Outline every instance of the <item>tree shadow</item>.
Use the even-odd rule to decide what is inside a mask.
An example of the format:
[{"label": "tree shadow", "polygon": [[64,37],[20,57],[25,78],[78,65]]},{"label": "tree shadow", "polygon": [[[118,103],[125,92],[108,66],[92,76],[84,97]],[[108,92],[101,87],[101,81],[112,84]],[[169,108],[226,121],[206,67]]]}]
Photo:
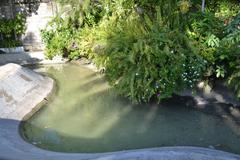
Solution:
[{"label": "tree shadow", "polygon": [[0,54],[0,65],[4,65],[10,63],[14,63],[22,65],[35,64],[36,64],[42,60],[43,59],[41,59],[34,57],[33,57],[27,53],[10,53],[8,54]]},{"label": "tree shadow", "polygon": [[31,32],[27,32],[23,39],[23,43],[30,43],[36,39],[37,37],[35,33]]},{"label": "tree shadow", "polygon": [[43,1],[41,0],[15,0],[15,3],[14,4],[17,12],[20,13],[21,13],[27,16],[32,16],[32,14],[38,14],[38,12],[37,12],[41,2]]}]

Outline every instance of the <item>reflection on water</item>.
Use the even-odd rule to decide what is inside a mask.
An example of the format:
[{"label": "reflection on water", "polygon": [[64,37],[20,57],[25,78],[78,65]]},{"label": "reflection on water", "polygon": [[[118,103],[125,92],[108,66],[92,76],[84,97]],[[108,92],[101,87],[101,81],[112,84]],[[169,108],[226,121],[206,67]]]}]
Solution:
[{"label": "reflection on water", "polygon": [[125,99],[118,96],[107,84],[103,77],[83,67],[70,64],[62,66],[60,65],[53,67],[40,67],[38,71],[46,72],[51,75],[57,80],[58,88],[57,92],[53,100],[24,124],[21,129],[22,134],[27,141],[42,148],[56,151],[71,152],[104,152],[143,148],[167,146],[196,146],[209,147],[228,151],[240,154],[240,141],[239,130],[233,129],[232,125],[229,121],[218,116],[207,114],[187,107],[176,98],[163,103],[159,105],[132,105]]}]

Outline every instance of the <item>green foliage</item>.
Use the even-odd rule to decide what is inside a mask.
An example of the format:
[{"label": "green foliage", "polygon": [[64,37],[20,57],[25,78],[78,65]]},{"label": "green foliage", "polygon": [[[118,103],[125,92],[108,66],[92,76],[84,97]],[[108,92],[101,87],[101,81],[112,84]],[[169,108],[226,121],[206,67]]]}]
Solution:
[{"label": "green foliage", "polygon": [[[88,27],[94,27],[100,20],[103,16],[106,10],[104,6],[107,2],[103,1],[104,3],[96,1],[79,1],[73,0],[69,1],[63,0],[59,0],[57,1],[64,6],[61,13],[54,18],[49,23],[48,27],[41,31],[41,34],[46,47],[46,56],[50,59],[57,55],[61,55],[70,59],[76,59],[83,55],[81,49],[84,50],[84,48],[76,46],[76,42],[85,37],[78,38],[85,32],[81,30],[85,27],[85,31]],[[71,11],[66,11],[64,7],[66,5],[71,5]],[[85,44],[80,44],[83,45]]]},{"label": "green foliage", "polygon": [[217,3],[216,11],[215,13],[216,17],[218,17],[225,21],[229,21],[230,20],[238,14],[239,14],[240,8],[239,1],[237,0],[223,0],[215,3]]},{"label": "green foliage", "polygon": [[[61,55],[70,59],[76,59],[83,56],[89,58],[100,68],[104,68],[106,76],[111,85],[115,87],[120,94],[127,97],[136,103],[144,102],[148,102],[152,100],[160,100],[170,96],[175,92],[188,88],[194,88],[203,75],[209,77],[229,79],[229,84],[234,84],[238,80],[239,64],[239,7],[235,0],[227,1],[228,0],[216,1],[212,0],[206,1],[206,9],[205,13],[201,13],[201,0],[102,0],[88,0],[84,1],[74,0],[56,0],[63,5],[61,14],[56,17],[42,33],[43,38],[46,45],[46,55],[50,58],[56,55]],[[71,9],[67,9],[70,5]]]},{"label": "green foliage", "polygon": [[219,47],[218,59],[218,63],[224,65],[227,71],[227,75],[228,83],[235,91],[238,98],[240,98],[240,80],[239,82],[240,76],[240,28],[240,13],[226,26],[225,31],[225,36],[222,40],[221,43],[221,47]]},{"label": "green foliage", "polygon": [[26,22],[26,17],[21,14],[17,14],[15,18],[13,19],[0,19],[0,23],[1,25],[0,29],[0,33],[4,34],[6,37],[10,37],[12,34],[14,32],[19,35],[23,34],[25,32],[26,28],[25,24]]},{"label": "green foliage", "polygon": [[[209,66],[205,73],[209,77],[213,76],[217,78],[224,78],[228,80],[228,84],[234,88],[237,94],[239,91],[239,84],[237,84],[238,77],[237,77],[239,70],[239,57],[240,51],[239,53],[240,33],[239,27],[240,17],[238,13],[227,25],[225,20],[229,20],[234,14],[233,13],[223,16],[219,16],[220,8],[215,14],[209,13],[202,14],[198,15],[192,15],[191,24],[189,29],[188,36],[192,39],[197,40],[197,43],[200,47],[200,55],[209,62]],[[222,18],[225,17],[226,19]]]},{"label": "green foliage", "polygon": [[207,36],[206,39],[206,43],[208,47],[213,47],[211,48],[219,47],[219,45],[220,41],[218,37],[213,34],[211,34]]},{"label": "green foliage", "polygon": [[232,46],[230,45],[239,44],[240,42],[240,12],[233,20],[233,21],[229,23],[230,24],[226,26],[225,31],[226,36],[224,37],[222,41],[223,41],[223,45]]},{"label": "green foliage", "polygon": [[44,42],[46,45],[46,56],[51,59],[55,56],[57,55],[61,55],[64,57],[66,57],[73,58],[73,56],[71,54],[73,47],[72,48],[73,42],[72,40],[76,31],[76,29],[74,26],[76,25],[71,17],[70,17],[66,20],[58,16],[51,21],[46,29],[42,30],[41,31],[42,38]]},{"label": "green foliage", "polygon": [[215,55],[216,51],[220,44],[220,40],[222,37],[222,35],[224,28],[223,22],[219,19],[215,17],[216,16],[212,13],[208,13],[208,12],[204,14],[200,12],[196,13],[194,13],[190,15],[190,19],[188,33],[188,37],[194,40],[198,43],[200,50],[200,55],[205,59],[211,64],[214,64],[216,59]]},{"label": "green foliage", "polygon": [[20,46],[22,45],[22,42],[18,40],[12,39],[5,39],[4,41],[0,41],[0,47],[4,48],[8,48]]},{"label": "green foliage", "polygon": [[225,76],[225,71],[223,67],[221,66],[217,66],[216,72],[216,76],[217,78],[221,77],[224,78]]},{"label": "green foliage", "polygon": [[86,56],[94,60],[95,63],[100,67],[104,67],[106,71],[106,76],[111,85],[115,87],[120,94],[129,98],[135,103],[144,102],[148,102],[154,99],[160,100],[170,96],[175,92],[180,91],[185,88],[194,88],[202,75],[205,64],[202,58],[197,53],[198,51],[187,37],[178,30],[171,30],[171,25],[164,26],[159,11],[159,7],[156,8],[155,18],[151,18],[147,15],[140,15],[136,12],[129,13],[127,18],[122,18],[117,15],[113,15],[107,19],[102,20],[98,26],[85,28],[78,33],[77,38],[77,44],[80,54]]},{"label": "green foliage", "polygon": [[110,83],[116,87],[120,94],[128,97],[134,102],[148,102],[152,99],[156,99],[160,100],[167,97],[171,96],[174,92],[178,92],[187,87],[191,87],[193,88],[201,76],[204,65],[203,60],[195,53],[196,51],[186,37],[177,31],[172,31],[167,28],[146,20],[147,24],[141,26],[141,21],[130,19],[128,19],[126,24],[117,30],[115,34],[108,38],[107,44],[104,50],[105,56],[106,75]]},{"label": "green foliage", "polygon": [[0,44],[1,47],[14,47],[20,45],[20,41],[16,40],[15,41],[16,36],[19,36],[25,33],[26,27],[26,18],[25,16],[21,14],[17,14],[15,18],[13,19],[0,19],[0,34],[3,36],[4,40],[5,41],[1,41]]},{"label": "green foliage", "polygon": [[218,50],[218,58],[219,62],[218,63],[222,62],[223,63],[228,64],[229,72],[231,73],[234,67],[237,66],[237,62],[234,61],[238,61],[240,52],[239,53],[240,35],[240,12],[225,28],[224,32],[224,36],[221,40],[220,45],[221,45]]}]

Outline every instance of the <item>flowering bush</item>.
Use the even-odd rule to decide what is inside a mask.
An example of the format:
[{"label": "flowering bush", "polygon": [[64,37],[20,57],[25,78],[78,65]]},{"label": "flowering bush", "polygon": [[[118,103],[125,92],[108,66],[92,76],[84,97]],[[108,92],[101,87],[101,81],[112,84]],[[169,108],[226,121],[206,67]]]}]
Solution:
[{"label": "flowering bush", "polygon": [[117,90],[121,94],[129,98],[135,103],[144,102],[148,102],[152,100],[157,100],[159,101],[164,98],[169,97],[175,92],[177,92],[189,87],[193,89],[201,76],[204,69],[205,64],[202,58],[198,56],[197,51],[193,46],[187,37],[182,34],[178,31],[172,31],[165,27],[153,22],[150,24],[143,24],[140,19],[132,19],[130,15],[124,24],[126,25],[117,26],[115,32],[112,32],[108,37],[105,48],[102,52],[101,57],[105,60],[104,64],[106,68],[106,76],[109,81]]},{"label": "flowering bush", "polygon": [[[144,102],[148,102],[152,100],[160,100],[186,88],[194,88],[200,79],[212,77],[217,78],[233,75],[228,82],[231,84],[239,80],[239,17],[232,21],[232,17],[237,15],[239,11],[236,0],[230,1],[225,0],[221,1],[216,1],[212,0],[206,1],[205,12],[201,12],[201,1],[179,0],[104,0],[92,0],[88,1],[70,0],[56,0],[64,4],[70,4],[72,9],[65,18],[55,19],[50,23],[51,29],[46,29],[41,33],[46,44],[47,57],[51,58],[58,53],[73,60],[82,56],[89,58],[98,66],[105,69],[106,76],[111,85],[113,85],[120,94],[129,98],[135,103]],[[230,10],[228,6],[232,6]]]}]

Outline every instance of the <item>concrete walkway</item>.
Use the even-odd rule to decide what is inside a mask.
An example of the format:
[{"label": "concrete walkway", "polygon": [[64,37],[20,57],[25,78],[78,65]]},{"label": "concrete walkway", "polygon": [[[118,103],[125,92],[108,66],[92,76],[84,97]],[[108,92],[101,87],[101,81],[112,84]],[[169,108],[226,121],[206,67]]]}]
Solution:
[{"label": "concrete walkway", "polygon": [[48,151],[38,148],[24,141],[19,134],[19,126],[22,120],[28,113],[32,113],[36,111],[36,106],[46,98],[53,88],[53,80],[38,74],[30,70],[15,64],[10,64],[0,67],[0,160],[91,160],[163,160],[240,160],[240,156],[233,154],[206,148],[190,147],[168,147],[145,149],[121,151],[122,152],[98,153],[93,154],[77,153],[73,154],[67,153],[60,153]]},{"label": "concrete walkway", "polygon": [[4,65],[8,63],[14,63],[22,65],[42,64],[53,64],[64,63],[67,61],[59,56],[55,57],[51,60],[46,59],[43,51],[38,51],[40,52],[24,52],[16,53],[0,54],[0,65]]}]

